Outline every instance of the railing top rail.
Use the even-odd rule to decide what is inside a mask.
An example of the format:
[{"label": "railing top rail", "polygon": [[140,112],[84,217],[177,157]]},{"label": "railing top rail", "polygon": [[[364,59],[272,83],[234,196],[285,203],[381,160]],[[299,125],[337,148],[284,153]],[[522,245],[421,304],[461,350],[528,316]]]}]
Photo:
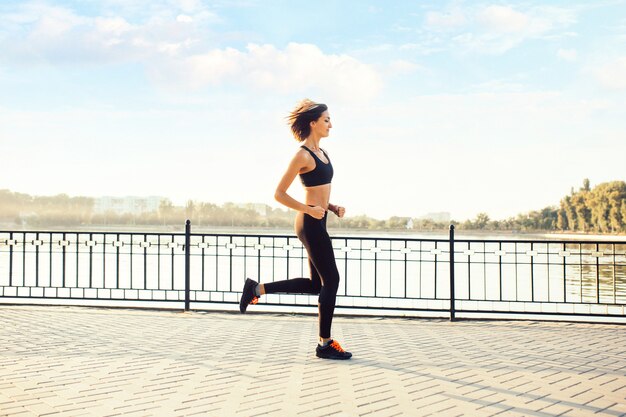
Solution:
[{"label": "railing top rail", "polygon": [[[139,232],[117,231],[68,231],[58,230],[54,231],[46,230],[0,230],[0,233],[27,234],[55,234],[78,235],[94,234],[107,235],[159,236],[185,236],[185,232]],[[359,240],[364,240],[375,241],[379,240],[392,241],[411,241],[442,242],[446,242],[450,239],[444,238],[428,238],[406,237],[385,237],[363,236],[352,236],[330,235],[334,239]],[[238,237],[269,238],[297,238],[295,234],[273,234],[251,233],[227,233],[198,232],[189,234],[192,236]]]},{"label": "railing top rail", "polygon": [[114,235],[153,236],[185,236],[185,232],[156,232],[152,231],[142,232],[118,231],[80,231],[72,230],[74,231],[54,230],[0,230],[0,233],[27,234],[56,234],[79,235],[91,234],[110,235]]},{"label": "railing top rail", "polygon": [[[626,240],[578,239],[502,239],[488,238],[482,239],[458,237],[458,231],[454,241],[458,243],[516,243],[563,244],[589,244],[612,245],[626,245]],[[153,236],[185,236],[185,232],[170,232],[148,231],[144,232],[130,231],[125,231],[71,230],[67,231],[61,230],[0,230],[0,233],[5,234],[9,233],[18,234],[55,234],[78,235],[94,234],[98,235]],[[425,238],[408,236],[404,237],[361,236],[331,235],[332,239],[375,241],[408,241],[431,242],[448,242],[449,238],[445,237],[437,238]],[[234,237],[268,238],[296,238],[295,234],[247,233],[197,232],[190,235],[195,236]]]}]

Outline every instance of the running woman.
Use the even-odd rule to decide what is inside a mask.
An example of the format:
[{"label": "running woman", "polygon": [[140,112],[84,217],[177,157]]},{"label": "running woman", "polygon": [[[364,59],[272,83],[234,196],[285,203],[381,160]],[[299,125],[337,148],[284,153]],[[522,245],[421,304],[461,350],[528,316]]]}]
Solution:
[{"label": "running woman", "polygon": [[[297,211],[295,222],[295,233],[307,251],[311,278],[296,278],[262,284],[248,278],[244,284],[240,305],[240,313],[245,313],[249,304],[256,304],[262,294],[292,293],[319,294],[318,302],[319,322],[319,342],[316,348],[316,357],[328,359],[348,359],[353,355],[345,350],[331,336],[331,327],[339,282],[339,275],[330,238],[326,229],[328,210],[341,218],[345,213],[345,208],[330,203],[331,182],[333,175],[333,168],[327,153],[320,148],[320,140],[328,136],[332,125],[327,106],[305,99],[300,102],[288,117],[292,132],[296,140],[302,144],[291,161],[275,192],[275,199],[285,206]],[[305,203],[301,203],[290,196],[287,191],[298,174],[305,189]]]}]

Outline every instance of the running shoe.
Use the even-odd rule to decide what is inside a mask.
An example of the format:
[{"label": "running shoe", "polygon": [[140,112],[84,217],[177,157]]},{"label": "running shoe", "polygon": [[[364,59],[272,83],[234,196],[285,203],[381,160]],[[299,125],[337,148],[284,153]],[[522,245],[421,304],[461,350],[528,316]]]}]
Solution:
[{"label": "running shoe", "polygon": [[351,353],[344,350],[337,341],[331,339],[330,343],[323,347],[318,344],[316,348],[316,356],[320,358],[327,359],[333,359],[342,360],[349,359],[353,356]]},{"label": "running shoe", "polygon": [[258,304],[259,298],[255,294],[255,289],[258,283],[251,279],[247,278],[244,284],[242,295],[240,301],[240,312],[245,313],[248,305],[253,304]]}]

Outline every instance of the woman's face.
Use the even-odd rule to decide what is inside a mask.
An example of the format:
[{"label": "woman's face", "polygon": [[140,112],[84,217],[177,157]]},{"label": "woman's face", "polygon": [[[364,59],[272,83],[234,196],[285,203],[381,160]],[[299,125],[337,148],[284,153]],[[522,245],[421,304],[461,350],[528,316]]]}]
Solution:
[{"label": "woman's face", "polygon": [[316,133],[320,137],[325,137],[329,136],[329,131],[332,125],[328,111],[324,111],[321,115],[319,119],[311,123],[311,130]]}]

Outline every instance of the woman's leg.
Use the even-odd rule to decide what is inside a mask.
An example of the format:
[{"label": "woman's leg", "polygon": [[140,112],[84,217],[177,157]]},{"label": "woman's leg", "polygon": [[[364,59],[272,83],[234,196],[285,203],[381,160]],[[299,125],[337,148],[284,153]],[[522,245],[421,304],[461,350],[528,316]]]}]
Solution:
[{"label": "woman's leg", "polygon": [[[244,314],[248,302],[254,298],[254,292],[258,295],[266,293],[298,293],[319,294],[318,302],[319,318],[319,334],[321,342],[316,349],[316,356],[327,359],[349,359],[353,354],[342,349],[337,341],[330,340],[332,322],[339,283],[339,276],[331,240],[326,230],[326,216],[321,221],[306,215],[298,215],[296,219],[296,233],[306,249],[309,256],[309,265],[312,279],[303,278],[289,279],[256,286],[256,282],[249,279],[246,282],[240,303],[240,310]],[[257,291],[252,290],[255,285]]]},{"label": "woman's leg", "polygon": [[327,339],[331,337],[331,327],[336,301],[336,296],[339,284],[339,275],[330,238],[325,231],[317,237],[314,242],[308,242],[307,248],[312,264],[319,275],[322,283],[319,293],[318,303],[319,315],[319,336],[323,339]]},{"label": "woman's leg", "polygon": [[294,226],[296,234],[307,250],[309,254],[309,266],[311,278],[296,278],[262,284],[259,292],[260,294],[285,293],[319,294],[321,287],[321,280],[319,274],[312,261],[308,247],[306,242],[307,240],[306,236],[311,235],[311,220],[316,220],[302,213],[297,213]]},{"label": "woman's leg", "polygon": [[352,358],[352,354],[344,350],[337,341],[331,339],[331,328],[339,282],[339,276],[331,240],[326,230],[326,216],[321,221],[305,222],[309,227],[304,227],[307,232],[305,239],[301,239],[307,250],[310,259],[322,282],[318,303],[319,315],[319,330],[320,342],[316,348],[316,356],[325,359],[338,359],[343,360]]},{"label": "woman's leg", "polygon": [[301,215],[296,218],[296,232],[308,253],[311,279],[303,278],[296,278],[263,284],[264,290],[259,293],[296,293],[319,294],[318,302],[319,316],[319,338],[327,339],[331,337],[331,328],[339,282],[339,274],[337,268],[331,240],[326,230],[326,217],[320,220],[315,219],[307,215]]},{"label": "woman's leg", "polygon": [[240,309],[241,313],[245,313],[249,304],[256,304],[258,301],[258,297],[264,294],[285,293],[320,294],[321,285],[321,279],[310,258],[309,259],[309,265],[311,278],[297,278],[284,280],[263,284],[250,279],[246,280],[240,301]]},{"label": "woman's leg", "polygon": [[321,281],[318,273],[312,263],[309,257],[309,263],[311,278],[295,278],[261,284],[263,288],[260,294],[289,293],[320,294]]},{"label": "woman's leg", "polygon": [[316,280],[321,286],[319,293],[318,305],[319,313],[319,334],[320,338],[326,339],[330,338],[330,331],[339,281],[339,275],[336,265],[332,243],[326,229],[326,217],[320,220],[304,214],[296,218],[296,230],[298,237],[307,251],[309,257],[312,280],[313,284]]}]

